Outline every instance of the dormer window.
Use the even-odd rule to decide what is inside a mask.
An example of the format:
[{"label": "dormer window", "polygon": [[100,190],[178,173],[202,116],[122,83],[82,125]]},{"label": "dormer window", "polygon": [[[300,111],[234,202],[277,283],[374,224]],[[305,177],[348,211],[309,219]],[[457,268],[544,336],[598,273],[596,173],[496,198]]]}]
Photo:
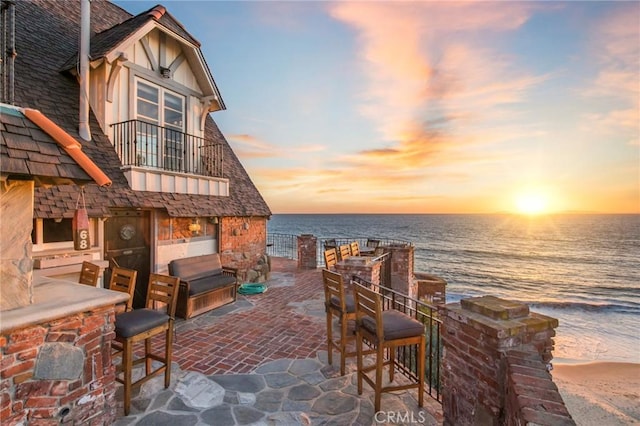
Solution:
[{"label": "dormer window", "polygon": [[185,97],[144,80],[138,78],[136,90],[136,118],[138,119],[136,131],[137,135],[136,156],[137,165],[142,166],[160,167],[166,170],[173,170],[177,171],[182,170],[184,159]]}]

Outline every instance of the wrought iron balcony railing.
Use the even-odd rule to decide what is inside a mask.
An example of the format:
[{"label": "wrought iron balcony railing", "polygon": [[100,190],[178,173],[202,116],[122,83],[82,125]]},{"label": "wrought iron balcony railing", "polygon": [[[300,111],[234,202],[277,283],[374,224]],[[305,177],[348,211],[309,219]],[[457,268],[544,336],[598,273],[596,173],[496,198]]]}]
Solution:
[{"label": "wrought iron balcony railing", "polygon": [[212,177],[223,177],[223,145],[219,143],[214,143],[205,139],[166,127],[156,125],[139,120],[130,120],[110,125],[113,129],[113,143],[123,165],[151,168],[180,173],[186,173]]}]

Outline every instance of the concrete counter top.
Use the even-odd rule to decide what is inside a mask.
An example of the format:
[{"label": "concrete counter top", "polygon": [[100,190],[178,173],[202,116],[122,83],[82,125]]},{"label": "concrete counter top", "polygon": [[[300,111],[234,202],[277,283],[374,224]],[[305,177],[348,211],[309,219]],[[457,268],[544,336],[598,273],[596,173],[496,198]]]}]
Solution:
[{"label": "concrete counter top", "polygon": [[45,277],[36,277],[34,281],[34,303],[28,306],[0,312],[0,333],[35,324],[39,324],[47,321],[72,315],[108,305],[114,305],[128,300],[129,296],[125,293],[92,287],[74,282]]}]

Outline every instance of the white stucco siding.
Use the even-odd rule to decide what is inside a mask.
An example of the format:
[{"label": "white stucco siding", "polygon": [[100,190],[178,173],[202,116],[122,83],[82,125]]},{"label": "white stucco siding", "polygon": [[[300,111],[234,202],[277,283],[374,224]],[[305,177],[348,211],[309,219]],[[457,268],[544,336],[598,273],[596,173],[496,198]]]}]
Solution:
[{"label": "white stucco siding", "polygon": [[145,50],[142,39],[148,42],[150,48],[149,50],[153,56],[153,59],[157,62],[158,43],[154,41],[153,33],[149,33],[148,35],[144,37],[140,40],[135,43],[131,45],[127,52],[128,60],[146,69],[153,70],[152,63]]},{"label": "white stucco siding", "polygon": [[[104,122],[106,127],[104,130],[109,137],[111,142],[114,143],[113,132],[113,128],[110,124],[119,123],[131,119],[129,111],[130,97],[130,92],[129,88],[130,82],[130,71],[126,66],[122,66],[114,82],[112,102],[107,102],[105,96],[105,111]],[[107,84],[112,65],[108,65],[105,80],[105,85]]]},{"label": "white stucco siding", "polygon": [[106,120],[105,122],[106,115],[105,111],[106,107],[106,86],[107,76],[105,78],[107,65],[103,62],[101,65],[94,69],[90,69],[90,91],[89,95],[90,105],[104,133],[107,131],[106,126]]},{"label": "white stucco siding", "polygon": [[172,74],[172,79],[176,82],[196,92],[201,93],[201,91],[191,68],[183,51],[183,45],[174,39],[168,36],[164,37],[164,59],[165,63],[160,65],[166,67],[170,67],[176,60],[180,61],[179,64]]},{"label": "white stucco siding", "polygon": [[113,89],[113,101],[110,106],[109,111],[110,116],[108,117],[106,122],[110,124],[116,123],[128,120],[130,119],[129,106],[129,98],[130,94],[129,91],[130,73],[129,68],[123,66],[120,70]]},{"label": "white stucco siding", "polygon": [[205,239],[207,240],[191,241],[183,243],[168,244],[164,245],[159,245],[157,249],[156,265],[155,266],[156,272],[162,274],[168,274],[168,265],[171,260],[214,253],[216,252],[215,247],[217,247],[217,239]]}]

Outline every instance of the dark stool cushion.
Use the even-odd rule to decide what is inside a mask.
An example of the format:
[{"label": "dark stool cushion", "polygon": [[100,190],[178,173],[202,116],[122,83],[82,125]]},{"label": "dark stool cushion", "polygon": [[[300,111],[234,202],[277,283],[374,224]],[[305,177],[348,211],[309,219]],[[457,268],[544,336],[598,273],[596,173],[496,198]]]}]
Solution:
[{"label": "dark stool cushion", "polygon": [[[401,312],[391,309],[382,312],[383,330],[385,341],[410,337],[414,337],[425,333],[425,328],[422,323]],[[362,326],[371,333],[375,335],[376,333],[376,323],[374,319],[368,316],[362,318]]]},{"label": "dark stool cushion", "polygon": [[115,332],[117,336],[127,338],[136,335],[160,325],[167,323],[170,317],[166,313],[150,309],[139,309],[115,315]]},{"label": "dark stool cushion", "polygon": [[[354,313],[355,311],[355,301],[352,295],[346,295],[345,297],[345,301],[346,309],[347,313]],[[330,302],[333,308],[340,310],[341,308],[340,299],[336,296],[332,296],[330,300]]]}]

